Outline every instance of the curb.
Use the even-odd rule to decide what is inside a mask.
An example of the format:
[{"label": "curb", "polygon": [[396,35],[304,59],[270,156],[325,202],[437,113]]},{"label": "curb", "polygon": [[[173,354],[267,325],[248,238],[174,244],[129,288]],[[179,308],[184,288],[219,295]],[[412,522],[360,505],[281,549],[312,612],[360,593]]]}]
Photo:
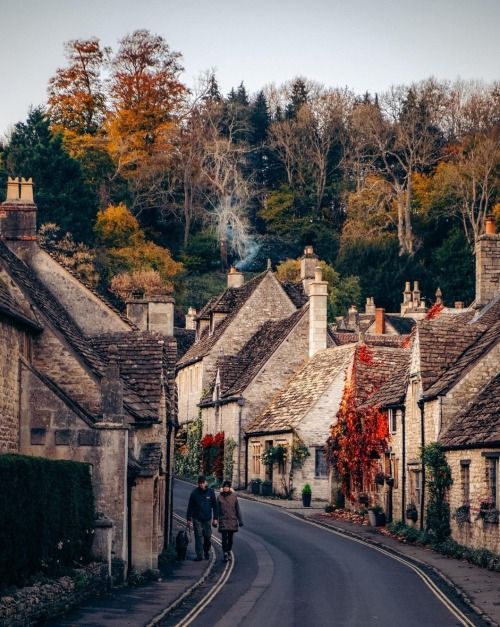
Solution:
[{"label": "curb", "polygon": [[297,518],[309,519],[316,524],[326,528],[330,528],[341,534],[352,537],[367,544],[376,546],[394,554],[408,561],[424,567],[430,570],[435,575],[444,581],[470,609],[488,624],[494,627],[499,627],[497,623],[486,614],[482,609],[475,605],[468,595],[456,584],[437,568],[424,561],[409,556],[389,546],[382,542],[365,537],[355,532],[336,525],[318,521],[307,515],[302,516],[295,514]]},{"label": "curb", "polygon": [[203,584],[211,573],[215,563],[215,552],[213,548],[211,550],[211,558],[207,567],[200,578],[166,608],[145,625],[145,627],[154,627],[159,624],[159,622],[165,619],[169,614],[175,610]]}]

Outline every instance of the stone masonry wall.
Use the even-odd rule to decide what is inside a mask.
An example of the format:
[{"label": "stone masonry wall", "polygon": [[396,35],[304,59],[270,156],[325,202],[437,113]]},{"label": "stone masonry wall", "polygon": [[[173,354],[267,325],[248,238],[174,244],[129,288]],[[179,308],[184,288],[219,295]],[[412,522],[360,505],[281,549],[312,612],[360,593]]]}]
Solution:
[{"label": "stone masonry wall", "polygon": [[90,596],[104,592],[109,587],[108,564],[94,563],[74,571],[73,577],[66,576],[48,583],[41,583],[23,588],[6,596],[0,597],[0,624],[4,627],[21,627],[38,623],[39,621],[53,618],[80,604]]},{"label": "stone masonry wall", "polygon": [[19,356],[20,346],[23,340],[24,333],[5,320],[0,320],[0,453],[19,451],[19,441],[20,437],[19,426]]},{"label": "stone masonry wall", "polygon": [[[454,482],[450,490],[449,499],[451,516],[452,536],[458,543],[479,548],[487,548],[500,554],[500,525],[496,523],[484,522],[479,515],[480,502],[484,500],[488,493],[486,466],[486,458],[482,455],[483,449],[470,449],[459,451],[449,451],[445,454],[450,465]],[[470,522],[458,523],[454,517],[456,509],[465,504],[461,476],[461,462],[469,462],[470,494],[469,498],[471,509]]]}]

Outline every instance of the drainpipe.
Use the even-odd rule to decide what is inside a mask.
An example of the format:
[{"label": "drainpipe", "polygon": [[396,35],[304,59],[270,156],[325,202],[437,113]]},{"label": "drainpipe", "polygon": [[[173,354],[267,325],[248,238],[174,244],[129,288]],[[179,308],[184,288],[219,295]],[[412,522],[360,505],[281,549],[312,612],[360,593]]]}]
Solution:
[{"label": "drainpipe", "polygon": [[172,478],[171,449],[173,428],[173,424],[170,419],[168,423],[166,449],[165,480],[164,509],[164,547],[168,546],[171,540],[171,536],[173,521],[172,494]]},{"label": "drainpipe", "polygon": [[[247,489],[248,485],[248,463],[245,463],[245,474],[244,485],[244,489]],[[245,438],[245,459],[247,462],[248,458],[248,435],[246,435]]]},{"label": "drainpipe", "polygon": [[401,479],[402,483],[402,488],[401,499],[402,505],[401,518],[403,523],[405,523],[406,496],[406,429],[405,410],[405,406],[401,407],[402,427],[402,475]]},{"label": "drainpipe", "polygon": [[[423,530],[425,497],[425,466],[423,460],[421,469],[422,475],[421,495],[420,504],[420,529]],[[421,449],[423,450],[425,443],[425,416],[424,401],[419,399],[418,404],[420,410],[421,436]]]},{"label": "drainpipe", "polygon": [[[238,412],[238,461],[237,465],[238,481],[238,489],[241,485],[241,463],[242,425],[242,414],[243,408],[245,401],[243,397],[239,397],[237,402],[239,407]],[[245,451],[245,470],[247,465],[246,450]],[[246,483],[246,476],[245,478],[245,485]]]}]

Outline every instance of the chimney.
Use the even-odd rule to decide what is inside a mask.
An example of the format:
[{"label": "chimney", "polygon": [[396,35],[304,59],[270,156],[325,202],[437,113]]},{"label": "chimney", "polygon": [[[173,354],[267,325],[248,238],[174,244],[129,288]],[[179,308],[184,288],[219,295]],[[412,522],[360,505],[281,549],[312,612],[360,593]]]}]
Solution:
[{"label": "chimney", "polygon": [[464,309],[464,302],[462,301],[456,301],[454,304],[454,308],[457,309]]},{"label": "chimney", "polygon": [[375,308],[375,335],[385,335],[385,308]]},{"label": "chimney", "polygon": [[8,177],[6,199],[0,207],[0,238],[6,241],[17,242],[24,242],[37,241],[36,228],[37,208],[33,199],[33,183],[31,178],[28,179],[16,177]]},{"label": "chimney", "polygon": [[123,421],[123,384],[120,378],[119,371],[119,362],[118,351],[116,345],[110,345],[108,351],[109,361],[101,381],[102,411],[102,420],[105,422],[119,423]]},{"label": "chimney", "polygon": [[241,287],[244,283],[244,277],[243,273],[239,272],[233,265],[228,272],[227,279],[227,288],[237,288]]},{"label": "chimney", "polygon": [[327,289],[328,283],[322,280],[322,270],[318,265],[315,270],[314,277],[309,286],[309,358],[313,357],[317,352],[327,347]]},{"label": "chimney", "polygon": [[304,250],[304,255],[300,259],[300,278],[303,284],[304,292],[309,295],[309,286],[311,282],[315,276],[315,270],[318,263],[318,257],[314,253],[313,246],[306,246]]},{"label": "chimney", "polygon": [[356,331],[359,329],[359,315],[357,309],[355,305],[353,305],[349,308],[347,317],[348,319],[348,326],[349,330]]},{"label": "chimney", "polygon": [[475,301],[476,307],[482,307],[492,300],[500,291],[500,234],[496,233],[496,224],[493,216],[488,216],[486,220],[485,229],[485,233],[478,238],[475,245],[476,265],[476,297]]},{"label": "chimney", "polygon": [[435,296],[435,304],[441,305],[443,304],[442,293],[441,289],[439,287],[436,289]]},{"label": "chimney", "polygon": [[135,293],[133,298],[127,301],[126,306],[126,315],[140,330],[149,331],[155,331],[170,337],[174,336],[174,306],[175,302],[172,297],[164,295],[158,295],[147,297],[142,297]]},{"label": "chimney", "polygon": [[417,309],[420,307],[421,301],[421,293],[419,289],[419,285],[418,281],[414,281],[414,287],[412,295],[413,305],[413,307]]},{"label": "chimney", "polygon": [[365,313],[370,315],[374,315],[376,309],[374,301],[374,297],[367,297],[366,302],[365,309]]},{"label": "chimney", "polygon": [[189,330],[196,330],[196,320],[197,312],[195,308],[191,307],[189,307],[188,312],[185,317],[185,328]]}]

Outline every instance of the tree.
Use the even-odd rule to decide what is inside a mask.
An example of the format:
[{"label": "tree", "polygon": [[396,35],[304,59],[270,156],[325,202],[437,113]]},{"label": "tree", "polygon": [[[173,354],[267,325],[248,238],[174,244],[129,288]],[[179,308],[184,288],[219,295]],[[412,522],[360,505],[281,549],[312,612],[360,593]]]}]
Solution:
[{"label": "tree", "polygon": [[48,113],[52,124],[63,129],[74,131],[78,134],[95,134],[102,124],[106,113],[106,99],[101,76],[105,59],[110,50],[106,48],[102,49],[98,38],[93,38],[86,40],[70,40],[65,45],[66,57],[69,65],[65,68],[59,68],[49,82]]},{"label": "tree", "polygon": [[35,183],[35,197],[38,208],[38,224],[49,222],[57,224],[63,232],[70,231],[77,241],[90,242],[92,238],[92,225],[97,209],[97,200],[84,181],[80,164],[69,156],[63,145],[63,139],[60,133],[54,132],[50,129],[49,120],[42,107],[30,111],[27,121],[17,123],[8,143],[3,150],[2,158],[8,175],[31,176]]}]

